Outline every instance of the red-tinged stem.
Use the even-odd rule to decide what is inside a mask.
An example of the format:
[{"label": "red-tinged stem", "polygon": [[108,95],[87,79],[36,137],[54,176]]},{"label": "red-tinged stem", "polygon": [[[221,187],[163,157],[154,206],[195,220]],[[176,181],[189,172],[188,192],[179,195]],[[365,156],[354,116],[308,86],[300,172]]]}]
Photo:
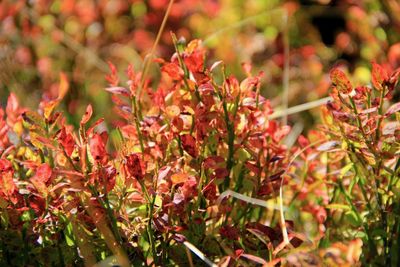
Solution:
[{"label": "red-tinged stem", "polygon": [[[384,264],[386,267],[387,254],[389,253],[387,243],[388,245],[388,236],[389,238],[387,223],[387,214],[385,211],[385,209],[383,201],[383,197],[379,197],[380,195],[378,197],[378,204],[380,208],[381,217],[382,221],[382,225],[387,236],[386,238],[383,238],[384,246],[383,251],[384,255]],[[375,146],[378,150],[378,143],[380,138],[381,132],[381,124],[383,120],[383,110],[384,98],[386,90],[386,86],[383,86],[383,88],[380,95],[380,101],[378,111],[379,116],[377,125],[375,141]],[[379,181],[380,171],[382,164],[382,160],[379,156],[378,163],[375,173],[375,179],[376,187],[378,190],[380,185]]]},{"label": "red-tinged stem", "polygon": [[142,158],[144,157],[145,147],[144,148],[143,136],[140,130],[139,119],[137,107],[136,97],[134,96],[133,95],[132,102],[132,110],[134,114],[135,118],[135,126],[137,134],[137,136],[139,140],[142,153]]},{"label": "red-tinged stem", "polygon": [[384,86],[381,92],[380,97],[380,101],[378,111],[379,116],[377,125],[375,141],[375,144],[376,146],[379,141],[380,135],[380,128],[383,118],[383,109],[384,99],[386,88],[385,86]]}]

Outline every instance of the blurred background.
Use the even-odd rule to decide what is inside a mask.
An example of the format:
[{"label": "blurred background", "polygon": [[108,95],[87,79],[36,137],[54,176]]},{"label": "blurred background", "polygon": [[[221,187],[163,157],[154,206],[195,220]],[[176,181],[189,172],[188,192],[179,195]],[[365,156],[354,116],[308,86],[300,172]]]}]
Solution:
[{"label": "blurred background", "polygon": [[[229,72],[241,78],[245,77],[241,64],[245,62],[253,64],[253,74],[264,71],[262,93],[271,100],[274,107],[279,109],[286,100],[289,106],[299,105],[327,96],[329,88],[329,71],[333,66],[342,65],[352,76],[354,85],[370,83],[370,61],[382,62],[388,68],[400,67],[400,2],[396,0],[318,0],[287,1],[267,0],[175,0],[156,52],[157,57],[170,58],[174,51],[170,31],[187,42],[198,37],[209,50],[207,60],[209,65],[220,59],[226,62]],[[108,61],[116,65],[122,76],[129,64],[133,64],[138,72],[141,68],[143,58],[150,52],[168,4],[169,0],[55,0],[1,0],[0,5],[0,103],[4,108],[9,92],[15,92],[23,105],[35,109],[42,98],[56,98],[60,72],[65,72],[70,82],[70,91],[64,100],[61,108],[68,111],[68,122],[77,125],[88,103],[92,103],[96,116],[105,117],[107,122],[112,122],[110,95],[103,90],[108,85],[104,77],[109,72]],[[306,130],[318,120],[319,115],[316,109],[289,116],[290,124],[301,123],[301,128]],[[289,95],[283,94],[285,63],[289,81]],[[156,79],[159,72],[154,63],[150,75]],[[285,48],[289,55],[285,62]]]}]

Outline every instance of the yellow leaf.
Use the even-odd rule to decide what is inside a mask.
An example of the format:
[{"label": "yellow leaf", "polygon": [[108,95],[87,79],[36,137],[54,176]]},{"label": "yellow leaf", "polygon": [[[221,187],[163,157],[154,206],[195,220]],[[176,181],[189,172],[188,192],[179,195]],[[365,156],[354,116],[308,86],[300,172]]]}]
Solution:
[{"label": "yellow leaf", "polygon": [[54,101],[50,101],[45,104],[44,111],[44,115],[46,119],[48,119],[56,106],[58,105],[59,101],[57,100],[52,100]]},{"label": "yellow leaf", "polygon": [[166,107],[166,115],[167,113],[168,117],[173,118],[179,115],[180,113],[180,109],[179,107],[175,105],[171,105],[171,106]]}]

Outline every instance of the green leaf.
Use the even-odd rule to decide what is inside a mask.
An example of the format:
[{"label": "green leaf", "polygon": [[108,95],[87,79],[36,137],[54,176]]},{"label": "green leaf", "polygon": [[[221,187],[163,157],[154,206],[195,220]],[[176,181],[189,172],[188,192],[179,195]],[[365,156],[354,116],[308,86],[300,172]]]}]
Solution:
[{"label": "green leaf", "polygon": [[353,211],[349,211],[347,212],[346,212],[345,216],[347,221],[352,225],[356,227],[357,227],[361,226],[362,222],[360,221],[359,220],[356,213]]},{"label": "green leaf", "polygon": [[30,211],[28,209],[26,212],[25,210],[21,216],[21,220],[25,222],[30,221],[32,220],[32,216],[30,215],[32,215]]},{"label": "green leaf", "polygon": [[37,112],[31,111],[27,111],[22,114],[22,117],[25,123],[29,125],[29,128],[42,129],[46,128],[45,127],[45,123],[44,120]]},{"label": "green leaf", "polygon": [[70,223],[68,223],[65,229],[64,233],[67,245],[72,247],[72,246],[76,245],[75,244],[73,237],[73,233],[72,224]]},{"label": "green leaf", "polygon": [[144,234],[140,236],[139,241],[139,246],[141,247],[142,251],[146,251],[150,253],[150,245],[147,239],[147,235],[145,234]]},{"label": "green leaf", "polygon": [[346,175],[348,171],[350,171],[353,167],[354,163],[351,162],[349,163],[343,167],[340,171],[340,176],[342,177]]},{"label": "green leaf", "polygon": [[331,204],[329,204],[325,207],[328,209],[332,209],[345,210],[349,211],[347,210],[351,210],[351,207],[347,205],[343,204],[335,203]]},{"label": "green leaf", "polygon": [[245,149],[243,148],[239,148],[237,151],[237,153],[239,161],[244,162],[251,158],[251,154]]}]

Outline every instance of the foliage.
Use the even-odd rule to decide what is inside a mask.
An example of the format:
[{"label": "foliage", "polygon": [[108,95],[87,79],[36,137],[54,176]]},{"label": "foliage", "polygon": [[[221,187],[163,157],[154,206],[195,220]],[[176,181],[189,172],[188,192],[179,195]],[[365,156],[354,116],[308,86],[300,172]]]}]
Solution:
[{"label": "foliage", "polygon": [[[3,87],[10,91],[0,112],[0,266],[99,266],[117,264],[124,266],[388,266],[399,266],[399,215],[400,162],[399,158],[400,108],[398,101],[399,62],[397,28],[387,26],[383,19],[371,23],[369,16],[386,8],[385,17],[398,26],[394,11],[399,7],[392,1],[338,4],[333,10],[346,11],[346,27],[334,36],[332,44],[328,44],[322,32],[308,44],[297,28],[286,22],[290,15],[307,25],[306,15],[297,2],[263,1],[239,1],[236,7],[223,2],[188,0],[177,1],[166,8],[167,1],[134,1],[130,4],[117,0],[94,5],[90,0],[71,1],[0,3],[1,32],[10,37],[5,46],[14,48],[18,66],[1,65]],[[277,103],[295,102],[294,98],[314,89],[314,96],[323,96],[331,86],[330,101],[321,108],[320,124],[311,121],[301,136],[294,119],[275,121]],[[189,42],[165,31],[161,19],[165,9],[170,25],[180,36],[205,35],[211,29],[207,25],[246,12],[249,17],[230,27],[216,31],[203,41],[196,39]],[[128,56],[99,48],[117,43],[136,46],[135,63],[127,64]],[[38,107],[26,106],[27,98],[21,98],[21,86],[42,89]],[[345,64],[333,64],[339,57],[360,54]],[[90,97],[78,90],[82,86],[91,87],[94,94]],[[83,66],[81,56],[93,59],[93,66]],[[258,48],[252,44],[261,34],[266,38]],[[107,73],[104,80],[97,78],[105,73],[91,73],[94,66]],[[224,36],[232,39],[232,43],[217,41]],[[105,27],[103,34],[96,32],[97,27]],[[371,71],[364,65],[372,59]],[[153,30],[162,23],[158,36]],[[14,85],[18,79],[27,84]],[[103,52],[110,61],[102,61]],[[134,35],[133,42],[125,38]],[[278,90],[283,93],[273,99]]]},{"label": "foliage", "polygon": [[[314,148],[305,137],[299,138],[300,147],[289,149],[281,142],[291,129],[267,118],[272,112],[269,102],[260,93],[260,78],[263,74],[251,75],[251,65],[243,65],[247,77],[241,82],[225,73],[225,66],[220,61],[209,67],[204,64],[205,52],[200,41],[194,40],[185,49],[176,43],[177,50],[170,61],[156,59],[161,64],[162,77],[155,92],[151,89],[149,80],[131,66],[127,70],[128,81],[122,86],[115,67],[110,63],[111,74],[106,77],[110,87],[105,89],[112,94],[116,112],[121,117],[116,132],[119,136],[118,150],[113,155],[107,152],[108,133],[101,130],[102,119],[90,123],[93,111],[89,104],[76,132],[55,109],[67,92],[69,84],[62,74],[56,99],[43,99],[37,112],[20,107],[15,95],[10,95],[5,113],[2,109],[2,157],[1,161],[2,199],[2,260],[4,264],[33,265],[48,263],[92,265],[110,255],[114,255],[120,264],[137,263],[162,265],[175,264],[196,264],[201,260],[186,255],[185,246],[193,245],[211,260],[226,265],[292,261],[305,255],[292,252],[298,246],[314,250],[320,246],[329,248],[331,240],[354,240],[352,255],[346,257],[346,262],[357,261],[359,245],[364,243],[363,262],[382,261],[376,254],[388,262],[398,260],[393,254],[397,246],[398,220],[396,214],[390,215],[389,210],[397,210],[398,165],[398,121],[394,118],[399,109],[398,103],[384,110],[385,98],[390,99],[400,72],[396,71],[390,75],[378,63],[373,65],[373,83],[375,91],[365,86],[352,89],[350,82],[341,70],[335,68],[331,73],[334,102],[328,104],[329,113],[324,116],[326,129],[316,133],[318,141],[331,140]],[[293,197],[288,207],[298,206],[300,217],[310,213],[318,231],[299,232],[294,221],[285,220],[283,206],[276,205],[261,207],[253,206],[261,200],[280,199],[278,192],[285,185],[292,188]],[[351,223],[343,233],[335,231],[333,226],[345,219]],[[15,262],[10,262],[21,250],[24,254]],[[321,176],[318,164],[326,169],[325,176]],[[301,183],[297,182],[299,170],[303,170]],[[296,159],[302,154],[304,161]],[[308,256],[305,261],[316,260]]]}]

